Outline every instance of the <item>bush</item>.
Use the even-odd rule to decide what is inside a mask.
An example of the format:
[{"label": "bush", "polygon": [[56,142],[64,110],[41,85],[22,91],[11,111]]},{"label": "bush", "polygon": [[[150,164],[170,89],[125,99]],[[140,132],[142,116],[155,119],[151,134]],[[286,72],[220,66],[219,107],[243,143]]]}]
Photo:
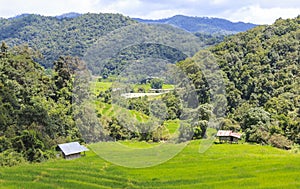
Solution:
[{"label": "bush", "polygon": [[235,131],[235,132],[240,130],[240,125],[238,123],[233,120],[229,119],[222,119],[220,123],[220,129],[223,130],[228,130]]},{"label": "bush", "polygon": [[155,78],[151,80],[151,84],[150,84],[152,89],[162,89],[163,84],[163,80],[156,78]]},{"label": "bush", "polygon": [[0,137],[0,153],[12,147],[12,145],[10,141],[10,140],[3,136],[4,137]]},{"label": "bush", "polygon": [[18,165],[22,163],[26,162],[26,161],[22,155],[21,153],[16,152],[12,150],[7,150],[2,153],[0,153],[0,166],[13,166]]},{"label": "bush", "polygon": [[292,142],[282,135],[280,134],[275,134],[271,136],[269,140],[269,142],[272,146],[283,149],[291,149],[292,143]]},{"label": "bush", "polygon": [[182,143],[180,142],[185,142],[190,140],[194,134],[194,130],[191,124],[185,123],[181,123],[179,129],[179,134],[178,141],[176,142]]}]

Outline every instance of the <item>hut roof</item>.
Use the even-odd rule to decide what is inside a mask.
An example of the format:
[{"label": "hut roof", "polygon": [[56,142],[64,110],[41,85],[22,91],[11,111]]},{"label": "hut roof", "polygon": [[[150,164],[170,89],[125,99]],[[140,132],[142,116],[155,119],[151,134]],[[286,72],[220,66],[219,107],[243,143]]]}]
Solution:
[{"label": "hut roof", "polygon": [[231,136],[237,138],[241,138],[241,134],[232,132],[233,131],[227,130],[220,130],[217,132],[217,136],[220,137],[230,137]]},{"label": "hut roof", "polygon": [[241,138],[241,134],[237,133],[233,133],[233,132],[229,135],[236,138]]},{"label": "hut roof", "polygon": [[88,151],[88,149],[84,146],[81,145],[77,142],[72,142],[68,143],[60,144],[58,145],[59,147],[65,155],[75,154],[78,153],[86,151]]},{"label": "hut roof", "polygon": [[232,131],[228,130],[220,130],[217,132],[217,136],[231,136],[229,135],[233,132]]}]

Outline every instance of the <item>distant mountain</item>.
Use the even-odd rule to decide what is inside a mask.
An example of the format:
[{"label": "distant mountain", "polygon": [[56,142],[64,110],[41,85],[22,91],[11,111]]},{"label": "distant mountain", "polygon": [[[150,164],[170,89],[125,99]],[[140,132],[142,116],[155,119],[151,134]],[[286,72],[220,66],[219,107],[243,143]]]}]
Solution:
[{"label": "distant mountain", "polygon": [[30,15],[31,14],[26,13],[22,14],[9,18],[7,18],[11,20],[12,19],[16,19],[23,18]]},{"label": "distant mountain", "polygon": [[[44,59],[37,61],[46,68],[53,66],[51,64],[61,56],[66,55],[83,57],[88,49],[101,37],[119,28],[133,24],[137,24],[137,22],[130,18],[119,14],[80,14],[73,12],[54,17],[29,14],[24,14],[8,19],[0,19],[0,42],[5,41],[10,47],[23,44],[27,44],[31,47],[39,51],[43,55]],[[176,54],[176,61],[174,59],[173,49],[169,49],[165,50],[165,47],[158,46],[149,44],[148,50],[153,53],[158,57],[170,57],[169,59],[175,62],[183,59],[183,56]],[[215,44],[218,42],[222,41],[224,36],[199,33],[195,33],[195,35],[198,39],[200,46],[204,47]],[[166,25],[155,26],[151,25],[153,27],[160,27],[165,28],[167,36],[168,31],[173,31],[173,33],[178,33],[178,38],[182,38],[189,37],[190,33],[184,32],[180,28],[171,26],[166,24]],[[141,53],[146,51],[136,51],[136,53],[129,57],[142,57]],[[120,38],[127,38],[124,36],[116,35],[117,40]],[[149,24],[146,24],[139,29],[143,30]],[[122,60],[120,58],[116,58],[116,60]],[[118,61],[113,64],[118,65]]]},{"label": "distant mountain", "polygon": [[137,18],[132,18],[135,20],[139,22],[145,23],[158,24],[169,24],[183,29],[190,32],[197,32],[215,34],[215,33],[230,34],[234,34],[236,33],[245,31],[257,26],[257,25],[250,23],[236,22],[236,23],[229,21],[225,19],[216,18],[200,17],[192,17],[180,15],[177,15],[170,18],[155,20],[148,20]]},{"label": "distant mountain", "polygon": [[[241,23],[233,23],[227,20],[212,18],[202,18],[182,16],[176,16],[168,19],[158,20],[150,20],[132,19],[119,14],[82,14],[71,12],[54,17],[29,14],[24,14],[8,19],[0,19],[0,42],[5,41],[10,47],[26,43],[31,47],[41,52],[44,58],[37,61],[45,67],[51,67],[53,62],[60,56],[65,55],[83,57],[87,49],[91,47],[100,37],[122,27],[137,23],[137,21],[148,23],[166,23],[164,27],[168,27],[168,31],[177,30],[181,37],[187,32],[180,32],[181,28],[187,31],[192,31],[201,41],[201,45],[203,48],[217,43],[223,41],[225,35],[247,30],[256,25]],[[160,47],[150,45],[152,51],[157,53],[159,57],[165,57],[173,53],[173,49],[161,50]],[[136,57],[141,57],[138,50]],[[119,38],[126,37],[115,35]],[[159,49],[153,50],[152,47],[158,48]],[[166,53],[164,56],[160,53]],[[182,59],[182,55],[181,57],[177,61]],[[118,62],[113,63],[118,65]]]},{"label": "distant mountain", "polygon": [[[74,12],[69,12],[71,13],[67,13],[60,15],[54,17],[58,19],[69,18],[75,18],[80,16],[82,14]],[[11,20],[16,19],[20,19],[34,14],[24,13],[10,18],[7,18]]]}]

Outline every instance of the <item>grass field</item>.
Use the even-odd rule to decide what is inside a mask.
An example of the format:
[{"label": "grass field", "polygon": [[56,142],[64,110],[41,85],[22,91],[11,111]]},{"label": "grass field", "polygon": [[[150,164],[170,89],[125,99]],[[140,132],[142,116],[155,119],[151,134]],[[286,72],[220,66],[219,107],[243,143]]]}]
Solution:
[{"label": "grass field", "polygon": [[[114,83],[108,79],[105,80],[101,81],[94,81],[90,82],[91,88],[91,90],[92,94],[97,95],[101,92],[108,90],[111,86],[112,88]],[[147,93],[151,88],[150,84],[149,83],[147,84],[137,84],[133,85],[133,90],[137,92],[139,88],[143,88]],[[174,89],[174,85],[167,84],[163,84],[162,89]]]},{"label": "grass field", "polygon": [[[211,140],[197,140],[190,143],[178,154],[174,158],[175,150],[185,146],[177,146],[173,144],[162,145],[164,147],[158,148],[161,144],[155,143],[124,141],[121,143],[101,143],[89,145],[93,150],[87,152],[87,155],[79,159],[67,161],[63,159],[53,160],[39,164],[29,164],[8,168],[0,168],[0,188],[73,188],[71,189],[82,188],[206,188],[300,188],[300,154],[294,154],[288,151],[281,150],[267,146],[263,146],[246,144],[213,144],[211,147]],[[137,161],[131,165],[138,167],[142,167],[142,165],[151,166],[151,162],[160,163],[160,158],[162,155],[166,157],[170,155],[170,160],[161,164],[152,167],[142,168],[128,168],[116,165],[105,160],[109,160],[118,164],[124,165],[124,161]],[[111,116],[117,111],[112,105],[97,101],[94,103],[99,113],[104,116]],[[163,122],[166,129],[166,134],[176,134],[179,124],[179,120],[170,120]],[[95,94],[106,90],[111,86],[112,82],[95,82],[92,88]],[[129,110],[130,116],[143,123],[149,118],[143,114],[136,111]],[[147,158],[143,158],[145,154]],[[99,154],[103,159],[98,156]]]},{"label": "grass field", "polygon": [[91,92],[95,95],[97,95],[101,92],[103,92],[107,90],[111,87],[113,83],[111,82],[104,82],[94,81],[90,83],[91,85]]},{"label": "grass field", "polygon": [[[200,140],[192,142],[180,153],[170,160],[162,164],[153,167],[136,169],[137,168],[127,168],[115,165],[105,161],[100,158],[92,151],[87,152],[87,156],[74,160],[53,160],[45,163],[37,164],[30,164],[7,168],[0,168],[0,188],[73,188],[71,189],[82,188],[223,188],[300,188],[300,155],[266,146],[243,144],[215,144],[204,153],[198,153]],[[148,148],[152,145],[145,143],[138,143],[124,142],[124,145],[130,146],[136,148]]]}]

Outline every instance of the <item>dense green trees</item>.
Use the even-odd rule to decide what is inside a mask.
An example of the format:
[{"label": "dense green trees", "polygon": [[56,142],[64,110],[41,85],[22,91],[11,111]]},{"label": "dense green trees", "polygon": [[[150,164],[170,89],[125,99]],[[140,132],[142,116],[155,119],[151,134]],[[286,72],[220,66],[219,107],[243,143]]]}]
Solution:
[{"label": "dense green trees", "polygon": [[82,57],[87,49],[101,36],[123,26],[126,26],[136,22],[119,14],[95,14],[87,13],[74,18],[64,18],[48,17],[37,15],[32,15],[30,14],[11,19],[0,19],[0,41],[4,40],[11,46],[27,43],[31,47],[40,51],[44,58],[42,59],[38,59],[41,64],[46,67],[51,67],[53,62],[63,55],[65,56],[69,55]]},{"label": "dense green trees", "polygon": [[[10,49],[3,43],[1,48],[0,63],[0,107],[1,111],[0,116],[1,127],[0,134],[0,153],[2,158],[5,155],[11,154],[13,159],[9,160],[4,158],[2,164],[10,165],[14,162],[22,162],[22,158],[28,161],[42,161],[49,158],[53,155],[50,149],[58,143],[77,139],[81,138],[73,119],[71,104],[72,98],[72,83],[71,74],[68,69],[72,65],[68,62],[69,58],[62,58],[58,60],[51,75],[47,75],[45,70],[37,63],[31,59],[37,54],[26,46],[21,46]],[[16,155],[22,157],[13,157]]]},{"label": "dense green trees", "polygon": [[[137,22],[127,17],[117,14],[93,14],[89,13],[70,17],[50,17],[28,14],[10,19],[0,19],[0,41],[6,41],[10,46],[14,46],[26,43],[32,48],[39,50],[42,56],[36,58],[37,61],[46,68],[52,67],[54,62],[61,56],[73,56],[84,57],[91,48],[100,48],[94,45],[102,37],[110,34],[114,35],[112,40],[125,39],[132,31],[122,31],[112,34],[111,32],[126,26],[137,24]],[[111,58],[100,72],[100,68],[96,61],[89,63],[89,68],[93,70],[93,73],[101,74],[104,78],[111,74],[115,74],[120,73],[125,64],[129,64],[133,61],[145,58],[151,58],[164,59],[174,63],[178,61],[184,60],[188,55],[178,50],[176,46],[181,46],[186,40],[182,41],[176,45],[171,45],[164,40],[160,41],[158,39],[168,38],[168,32],[162,32],[165,36],[156,36],[155,40],[151,40],[151,36],[148,40],[143,39],[142,42],[137,42],[140,35],[134,36],[131,46],[126,45],[117,52],[116,56]],[[187,32],[182,32],[182,30],[168,25],[152,25],[151,27],[141,24],[139,27],[144,28],[146,38],[153,35],[151,29],[156,27],[159,30],[172,31],[179,34],[177,36],[172,36],[171,40],[188,37],[194,35]],[[198,45],[200,47],[204,47],[215,44],[223,40],[227,33],[223,34],[220,33],[212,35],[208,31],[204,33],[195,33],[196,36],[200,38]],[[254,26],[250,24],[247,28],[242,27],[243,31]],[[193,49],[193,53],[200,49]],[[136,26],[132,29],[139,29]],[[196,37],[193,41],[197,41]]]},{"label": "dense green trees", "polygon": [[[300,45],[299,41],[300,19],[300,15],[297,18],[284,20],[279,18],[273,25],[265,26],[259,26],[246,32],[238,34],[234,36],[226,38],[224,42],[208,49],[214,56],[224,78],[224,82],[226,86],[226,94],[227,104],[225,113],[232,124],[232,128],[237,128],[234,124],[239,123],[247,141],[269,144],[283,148],[288,148],[292,141],[299,144],[299,81],[299,65]],[[195,85],[199,96],[199,103],[210,103],[209,97],[213,92],[208,87],[210,84],[209,79],[199,67],[199,60],[192,58],[178,64],[188,75]],[[280,145],[278,141],[283,141]]]},{"label": "dense green trees", "polygon": [[169,93],[168,93],[163,96],[162,100],[165,104],[167,108],[167,119],[171,119],[169,120],[180,118],[183,109],[182,104],[180,97],[177,93],[178,92],[174,91]]},{"label": "dense green trees", "polygon": [[158,78],[154,78],[150,81],[150,85],[152,89],[162,89],[163,84],[163,80],[162,80]]},{"label": "dense green trees", "polygon": [[[272,145],[283,148],[290,148],[291,141],[299,144],[299,114],[300,110],[299,99],[299,51],[300,47],[299,40],[299,31],[300,27],[299,22],[300,17],[296,17],[298,18],[285,20],[279,19],[272,25],[268,26],[259,26],[247,32],[226,38],[225,41],[207,50],[203,50],[199,52],[193,57],[180,62],[177,65],[194,85],[195,89],[190,89],[196,93],[201,107],[208,107],[203,111],[199,111],[199,120],[194,120],[189,124],[182,124],[180,128],[180,134],[184,142],[190,132],[194,132],[194,138],[202,138],[204,132],[208,126],[209,120],[225,116],[225,119],[218,120],[219,128],[230,129],[243,132],[245,137],[246,141]],[[179,103],[170,93],[161,99],[167,104],[168,115],[168,119],[175,119],[181,116],[182,111],[181,107],[175,107]],[[140,102],[138,107],[142,107]]]},{"label": "dense green trees", "polygon": [[245,132],[246,137],[245,137],[247,141],[254,142],[258,142],[264,144],[266,144],[268,139],[269,133],[269,128],[271,125],[271,118],[269,113],[267,112],[262,108],[251,108],[243,115],[243,119],[241,123],[241,127]]}]

